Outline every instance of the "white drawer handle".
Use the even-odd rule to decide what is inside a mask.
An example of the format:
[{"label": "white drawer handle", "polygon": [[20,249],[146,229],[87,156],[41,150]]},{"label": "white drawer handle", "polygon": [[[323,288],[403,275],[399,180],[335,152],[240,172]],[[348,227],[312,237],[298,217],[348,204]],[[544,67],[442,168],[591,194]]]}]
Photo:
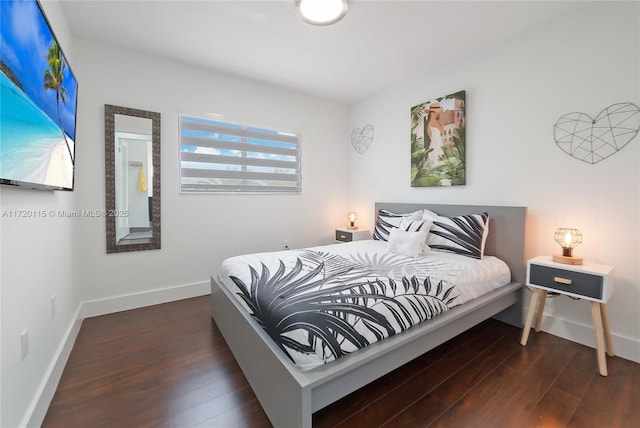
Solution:
[{"label": "white drawer handle", "polygon": [[346,235],[340,235],[339,238],[342,239],[346,239]]},{"label": "white drawer handle", "polygon": [[560,277],[555,277],[553,278],[555,282],[567,285],[571,285],[572,284],[572,280],[571,279],[567,279]]}]

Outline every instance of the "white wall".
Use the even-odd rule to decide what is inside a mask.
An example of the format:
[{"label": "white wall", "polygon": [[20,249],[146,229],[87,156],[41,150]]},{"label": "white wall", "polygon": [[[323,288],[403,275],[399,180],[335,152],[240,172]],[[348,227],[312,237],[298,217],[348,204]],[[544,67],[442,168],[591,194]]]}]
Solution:
[{"label": "white wall", "polygon": [[[468,56],[451,64],[401,83],[350,106],[349,130],[371,122],[375,129],[375,141],[363,156],[351,150],[349,158],[349,206],[361,213],[361,224],[373,224],[373,202],[378,201],[513,205],[528,206],[526,257],[558,252],[559,248],[552,238],[557,227],[579,227],[585,242],[574,251],[588,261],[615,265],[616,292],[609,303],[610,322],[617,354],[640,362],[640,321],[639,227],[639,137],[634,138],[621,152],[593,166],[569,157],[556,146],[553,137],[553,124],[564,113],[581,111],[594,116],[610,104],[630,101],[640,106],[640,13],[638,3],[596,4]],[[467,90],[467,185],[453,188],[410,188],[410,149],[409,110],[414,105],[459,90]],[[589,304],[564,298],[549,301],[545,309],[544,329],[578,342],[594,344]]]},{"label": "white wall", "polygon": [[[78,127],[78,140],[86,146],[78,152],[76,184],[80,207],[89,209],[104,207],[104,103],[161,112],[162,129],[161,179],[162,250],[107,255],[105,251],[105,219],[82,219],[78,237],[77,282],[84,300],[91,301],[87,315],[124,308],[137,302],[131,297],[118,300],[113,297],[181,286],[208,293],[209,279],[224,258],[241,253],[282,249],[284,239],[293,247],[314,245],[332,242],[334,227],[344,225],[347,208],[346,183],[347,179],[346,106],[257,82],[193,67],[86,39],[74,39],[77,58],[74,68],[79,75],[81,115]],[[302,136],[302,159],[303,193],[299,195],[180,195],[179,188],[178,111],[192,114],[215,113],[224,114],[227,121],[301,132]]]},{"label": "white wall", "polygon": [[[78,290],[73,285],[73,273],[76,257],[73,237],[77,227],[75,219],[49,216],[45,218],[21,218],[0,216],[0,264],[1,338],[0,427],[12,427],[26,423],[25,417],[33,411],[34,398],[53,392],[47,391],[43,382],[52,373],[60,345],[75,325],[76,312],[79,302]],[[31,212],[70,211],[74,209],[77,193],[57,191],[40,191],[2,186],[0,190],[1,211],[5,213],[17,210]],[[70,64],[75,71],[76,57],[73,50],[71,35],[58,3],[42,2],[43,7]],[[26,328],[29,332],[29,355],[21,362],[20,335]],[[50,299],[55,293],[57,312],[55,318],[51,318]],[[79,142],[78,151],[85,150]]]}]

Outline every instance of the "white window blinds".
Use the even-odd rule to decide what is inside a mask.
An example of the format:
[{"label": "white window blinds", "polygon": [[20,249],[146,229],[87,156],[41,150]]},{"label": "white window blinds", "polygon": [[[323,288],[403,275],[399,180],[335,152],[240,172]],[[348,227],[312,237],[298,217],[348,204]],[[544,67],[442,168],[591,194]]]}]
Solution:
[{"label": "white window blinds", "polygon": [[186,116],[180,116],[180,153],[181,191],[189,193],[228,192],[301,193],[300,147],[300,136],[296,134],[233,124]]}]

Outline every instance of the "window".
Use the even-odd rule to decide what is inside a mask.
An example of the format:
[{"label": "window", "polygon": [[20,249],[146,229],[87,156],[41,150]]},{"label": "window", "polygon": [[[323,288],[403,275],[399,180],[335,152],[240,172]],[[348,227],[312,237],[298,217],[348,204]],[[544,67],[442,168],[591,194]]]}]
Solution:
[{"label": "window", "polygon": [[181,192],[194,193],[219,192],[301,193],[300,147],[300,136],[293,133],[276,131],[215,121],[187,116],[180,116],[180,152]]}]

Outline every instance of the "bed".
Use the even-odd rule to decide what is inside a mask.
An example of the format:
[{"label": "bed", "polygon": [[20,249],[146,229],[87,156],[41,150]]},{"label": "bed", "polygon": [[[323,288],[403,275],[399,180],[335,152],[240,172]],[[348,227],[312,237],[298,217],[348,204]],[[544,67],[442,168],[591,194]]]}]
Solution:
[{"label": "bed", "polygon": [[313,413],[399,367],[486,319],[492,317],[516,326],[522,327],[522,287],[525,272],[524,257],[524,235],[526,207],[436,205],[393,203],[375,203],[375,214],[381,209],[399,213],[408,213],[427,208],[443,216],[455,216],[486,211],[489,215],[489,230],[484,253],[498,257],[508,265],[511,275],[509,283],[406,330],[329,363],[304,371],[294,364],[290,356],[279,347],[226,286],[222,285],[217,275],[211,278],[211,291],[212,317],[223,335],[235,358],[274,427],[311,427]]}]

